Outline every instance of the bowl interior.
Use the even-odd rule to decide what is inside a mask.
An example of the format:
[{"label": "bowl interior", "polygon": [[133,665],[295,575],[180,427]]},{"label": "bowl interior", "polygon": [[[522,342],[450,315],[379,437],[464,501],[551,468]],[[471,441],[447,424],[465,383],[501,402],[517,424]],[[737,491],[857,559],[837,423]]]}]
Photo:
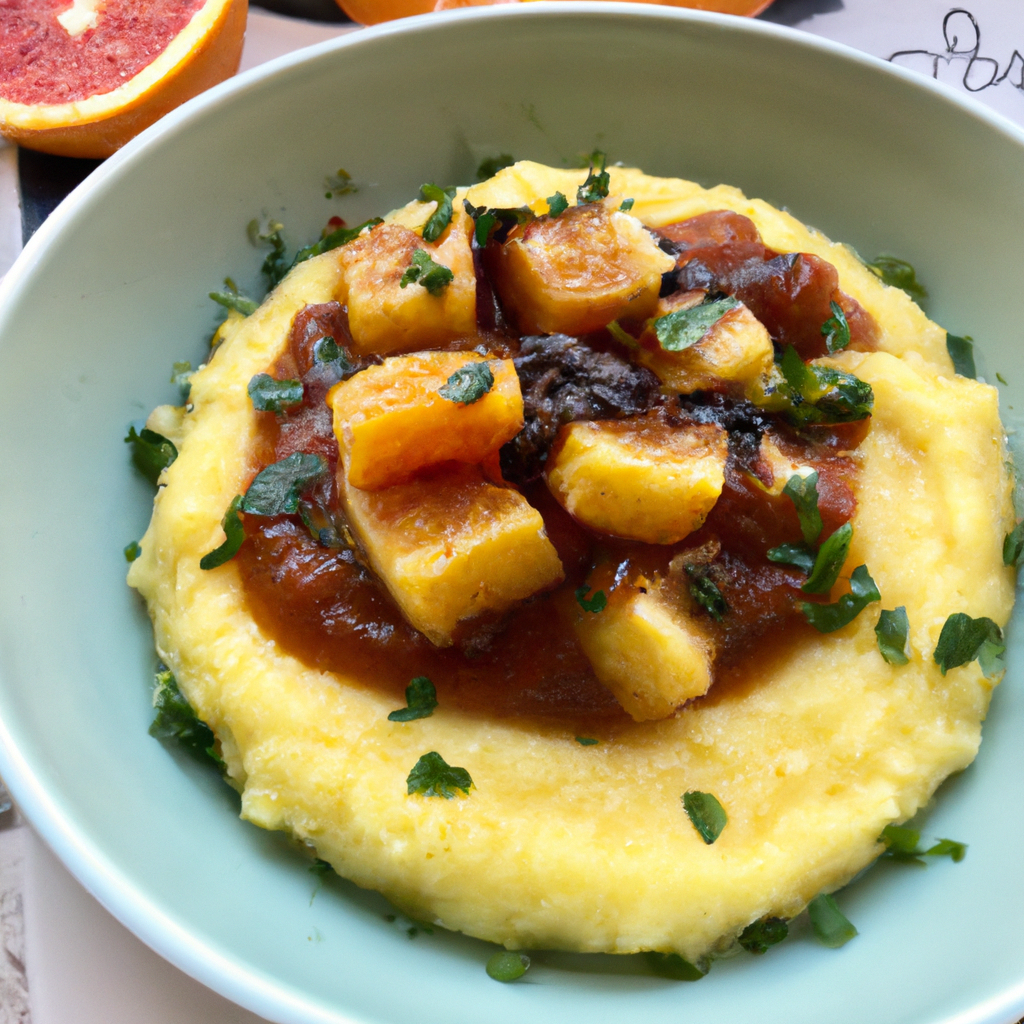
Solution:
[{"label": "bowl interior", "polygon": [[[124,429],[159,403],[178,400],[168,379],[173,360],[199,361],[218,316],[207,295],[229,273],[244,291],[260,293],[259,253],[248,244],[244,226],[255,216],[279,218],[293,248],[315,237],[329,215],[339,214],[352,224],[408,201],[424,181],[470,183],[480,159],[502,153],[568,166],[595,148],[650,173],[729,183],[781,206],[866,255],[893,252],[912,261],[929,288],[931,317],[979,342],[982,372],[1001,372],[1007,425],[1024,406],[1024,263],[1024,136],[936,88],[850,52],[759,23],[620,4],[532,4],[394,24],[331,43],[220,88],[173,114],[104,166],[42,229],[4,285],[0,305],[0,378],[8,382],[0,412],[0,768],[35,826],[88,887],[142,938],[199,979],[271,1020],[459,1022],[567,1019],[677,1021],[682,1004],[699,1020],[780,1022],[874,1022],[1005,1021],[1024,1011],[1024,881],[1018,863],[1024,828],[1020,628],[1014,629],[1010,676],[997,692],[979,761],[942,790],[928,830],[970,843],[967,860],[922,871],[880,866],[846,890],[843,904],[861,936],[838,953],[799,937],[771,952],[771,964],[749,956],[718,964],[701,986],[684,987],[644,975],[634,958],[549,956],[517,986],[495,985],[481,969],[493,947],[453,934],[409,934],[382,899],[335,879],[321,889],[285,840],[239,821],[235,797],[214,775],[149,738],[152,642],[146,614],[124,583],[123,546],[143,533],[151,491],[129,468]],[[323,178],[340,167],[350,171],[360,191],[327,201]]]}]

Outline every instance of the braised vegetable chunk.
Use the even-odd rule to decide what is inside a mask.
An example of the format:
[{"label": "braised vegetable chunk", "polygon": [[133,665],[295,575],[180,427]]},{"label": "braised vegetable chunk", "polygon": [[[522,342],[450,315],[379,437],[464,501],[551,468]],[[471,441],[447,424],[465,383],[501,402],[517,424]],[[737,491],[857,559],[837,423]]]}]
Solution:
[{"label": "braised vegetable chunk", "polygon": [[[496,454],[501,445],[517,434],[523,425],[523,407],[519,383],[511,360],[486,360],[472,352],[431,352],[390,358],[336,386],[328,398],[334,412],[334,431],[345,457],[349,484],[372,491],[410,479],[417,471],[448,461],[477,464]],[[453,391],[449,379],[477,367],[492,380],[486,391]],[[472,402],[452,401],[447,395],[469,398],[480,392]]]},{"label": "braised vegetable chunk", "polygon": [[512,314],[521,333],[562,333],[577,335],[602,328],[616,319],[642,320],[651,313],[658,298],[662,274],[672,269],[673,260],[662,251],[636,218],[618,211],[608,200],[572,207],[556,217],[546,216],[533,221],[499,248],[491,265],[501,300]]}]

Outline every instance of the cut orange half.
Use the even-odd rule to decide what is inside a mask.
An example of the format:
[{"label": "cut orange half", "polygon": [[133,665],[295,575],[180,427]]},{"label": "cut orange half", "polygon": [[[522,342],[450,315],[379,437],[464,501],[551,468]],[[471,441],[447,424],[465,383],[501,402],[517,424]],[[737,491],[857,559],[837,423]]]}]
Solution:
[{"label": "cut orange half", "polygon": [[134,136],[181,103],[234,74],[239,66],[247,16],[247,0],[4,0],[0,5],[0,133],[24,147],[60,155],[97,158],[109,156]]}]

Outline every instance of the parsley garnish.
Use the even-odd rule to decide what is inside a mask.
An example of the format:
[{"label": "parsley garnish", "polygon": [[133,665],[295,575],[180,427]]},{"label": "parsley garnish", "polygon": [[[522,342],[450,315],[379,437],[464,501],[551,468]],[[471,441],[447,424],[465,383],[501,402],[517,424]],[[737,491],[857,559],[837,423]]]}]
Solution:
[{"label": "parsley garnish", "polygon": [[1008,385],[1008,381],[998,372],[996,372],[996,377],[998,381],[1004,385]]},{"label": "parsley garnish", "polygon": [[205,570],[211,570],[222,565],[234,557],[240,548],[245,538],[244,526],[239,514],[243,499],[243,495],[236,495],[230,504],[222,520],[221,524],[226,539],[220,546],[203,556],[200,562],[200,569]]},{"label": "parsley garnish", "polygon": [[412,678],[405,691],[407,707],[393,711],[388,716],[388,721],[401,722],[406,722],[432,716],[433,711],[438,705],[435,686],[430,679],[424,676]]},{"label": "parsley garnish", "polygon": [[710,968],[710,961],[704,957],[695,964],[691,963],[675,953],[665,953],[654,951],[645,952],[645,958],[652,972],[660,977],[672,980],[692,982],[700,980],[707,975]]},{"label": "parsley garnish", "polygon": [[768,560],[775,563],[792,565],[810,576],[815,564],[816,550],[805,544],[786,543],[771,549],[767,553]]},{"label": "parsley garnish", "polygon": [[152,703],[155,710],[155,716],[148,730],[150,735],[160,740],[175,739],[193,755],[202,760],[209,759],[223,769],[224,763],[216,749],[216,739],[211,729],[199,719],[178,686],[174,676],[165,666],[156,671]]},{"label": "parsley garnish", "polygon": [[807,621],[820,632],[825,633],[833,632],[849,624],[870,603],[881,600],[880,594],[866,567],[862,564],[853,571],[850,581],[850,593],[842,596],[835,604],[820,604],[802,603],[801,609]]},{"label": "parsley garnish", "polygon": [[128,563],[134,562],[142,553],[142,549],[138,541],[133,541],[126,545],[123,551],[125,558]]},{"label": "parsley garnish", "polygon": [[819,496],[816,485],[820,476],[815,470],[807,475],[793,474],[786,483],[782,493],[791,499],[795,507],[803,536],[806,544],[814,544],[820,536],[823,526],[818,507]]},{"label": "parsley garnish", "polygon": [[582,205],[599,201],[607,197],[609,193],[610,177],[609,172],[605,169],[606,163],[606,157],[603,152],[595,150],[589,161],[589,170],[587,180],[577,189],[577,204]]},{"label": "parsley garnish", "polygon": [[354,185],[351,175],[344,168],[339,168],[335,175],[330,175],[325,177],[326,198],[330,198],[358,193],[358,187]]},{"label": "parsley garnish", "polygon": [[409,795],[438,796],[448,799],[454,798],[456,790],[460,790],[467,794],[473,783],[469,773],[463,768],[448,765],[440,754],[434,750],[421,756],[407,777],[407,791]]},{"label": "parsley garnish", "polygon": [[176,447],[169,439],[160,434],[145,427],[138,433],[133,425],[123,441],[132,445],[131,457],[135,466],[153,485],[157,484],[160,473],[174,462],[178,454]]},{"label": "parsley garnish", "polygon": [[582,737],[578,736],[574,738],[580,745],[587,746],[597,745],[600,741],[598,739],[589,737]]},{"label": "parsley garnish", "polygon": [[330,336],[325,336],[314,343],[313,352],[314,363],[330,367],[339,378],[344,378],[353,372],[354,368],[345,351],[338,346],[334,338]]},{"label": "parsley garnish", "polygon": [[724,296],[687,309],[677,310],[654,320],[652,326],[660,346],[663,350],[676,352],[684,350],[698,343],[717,322],[727,313],[741,304],[732,296]]},{"label": "parsley garnish", "polygon": [[635,202],[635,198],[626,198],[621,204],[619,208],[621,212],[627,212],[631,211],[633,207]]},{"label": "parsley garnish", "polygon": [[918,282],[915,269],[911,264],[897,257],[883,254],[867,265],[885,284],[902,289],[920,305],[929,296],[923,285]]},{"label": "parsley garnish", "polygon": [[689,791],[682,796],[684,808],[693,826],[706,844],[711,845],[717,840],[728,821],[726,811],[714,795],[699,791]]},{"label": "parsley garnish", "polygon": [[517,208],[498,208],[476,207],[464,200],[464,208],[475,222],[474,241],[479,248],[485,247],[492,235],[497,242],[504,243],[510,231],[516,226],[528,223],[537,218],[530,207],[525,205]]},{"label": "parsley garnish", "polygon": [[548,215],[553,218],[560,216],[568,207],[568,201],[566,196],[558,190],[554,194],[546,199],[549,208]]},{"label": "parsley garnish", "polygon": [[905,606],[901,606],[893,610],[882,610],[875,630],[879,651],[886,662],[895,665],[906,665],[909,661],[910,648],[909,639],[909,622]]},{"label": "parsley garnish", "polygon": [[315,858],[313,863],[308,870],[317,880],[316,884],[311,894],[309,904],[311,906],[316,895],[323,885],[324,878],[333,872],[333,867],[326,861],[319,858]]},{"label": "parsley garnish", "polygon": [[741,933],[738,940],[741,947],[753,954],[760,955],[765,953],[770,947],[783,941],[788,935],[788,923],[785,919],[777,917],[765,917],[747,926]]},{"label": "parsley garnish", "polygon": [[443,189],[433,183],[426,183],[420,187],[419,197],[421,201],[426,202],[432,201],[436,203],[436,208],[423,227],[422,238],[429,243],[437,240],[448,226],[451,221],[453,213],[452,198],[456,192],[455,188]]},{"label": "parsley garnish", "polygon": [[172,374],[169,382],[179,387],[183,401],[187,401],[190,391],[191,385],[190,381],[193,371],[192,366],[190,361],[177,361],[172,364]]},{"label": "parsley garnish", "polygon": [[484,159],[478,166],[476,174],[477,181],[483,181],[492,177],[501,170],[515,163],[515,159],[511,154],[503,153],[497,156]]},{"label": "parsley garnish", "polygon": [[309,246],[299,249],[291,265],[293,267],[309,259],[347,244],[355,239],[367,228],[371,229],[383,223],[382,219],[378,217],[369,220],[351,229],[341,227],[327,235],[317,242]]},{"label": "parsley garnish", "polygon": [[846,522],[827,538],[818,551],[809,577],[801,587],[802,592],[813,594],[828,594],[835,584],[847,556],[853,533],[852,523]]},{"label": "parsley garnish", "polygon": [[851,342],[849,325],[845,314],[841,306],[837,302],[833,301],[829,304],[833,315],[823,323],[821,332],[825,339],[828,352],[833,354],[846,348]]},{"label": "parsley garnish", "polygon": [[1003,560],[1005,566],[1019,566],[1024,552],[1024,519],[1011,531],[1005,536],[1003,546]]},{"label": "parsley garnish", "polygon": [[448,267],[434,262],[426,251],[418,248],[413,254],[411,263],[404,273],[400,282],[400,287],[404,289],[411,283],[418,283],[432,295],[439,296],[452,281],[454,277],[453,273]]},{"label": "parsley garnish", "polygon": [[444,398],[454,403],[466,405],[472,404],[484,397],[494,386],[494,377],[486,361],[469,363],[455,371],[448,377],[447,382],[438,389],[438,393]]},{"label": "parsley garnish", "polygon": [[298,514],[311,536],[315,540],[323,547],[331,549],[339,549],[345,547],[352,547],[351,537],[347,535],[345,527],[339,528],[331,516],[320,502],[308,502],[300,499],[298,510]]},{"label": "parsley garnish", "polygon": [[691,580],[689,590],[691,595],[696,602],[710,614],[715,621],[721,621],[723,617],[729,610],[729,606],[715,582],[710,577],[707,566],[701,566],[694,564],[687,564],[684,569]]},{"label": "parsley garnish", "polygon": [[840,911],[833,896],[822,893],[811,900],[808,906],[808,912],[815,935],[822,944],[830,948],[839,948],[858,934],[857,929]]},{"label": "parsley garnish", "polygon": [[530,966],[530,958],[525,954],[508,950],[497,952],[488,959],[486,966],[486,972],[492,979],[502,982],[512,982],[523,976]]},{"label": "parsley garnish", "polygon": [[973,338],[966,336],[961,337],[953,335],[947,332],[946,344],[948,353],[953,363],[955,372],[961,376],[976,379],[977,374],[973,348]]},{"label": "parsley garnish", "polygon": [[322,456],[303,452],[296,452],[286,458],[264,468],[251,483],[240,506],[243,512],[263,516],[272,516],[298,513],[299,499],[303,491],[327,473],[327,462]]},{"label": "parsley garnish", "polygon": [[943,676],[950,669],[967,664],[977,659],[984,675],[990,679],[1003,670],[1004,664],[1001,656],[1005,651],[1002,631],[994,621],[987,617],[973,618],[964,613],[952,613],[943,625],[933,657]]},{"label": "parsley garnish", "polygon": [[607,607],[607,598],[603,590],[599,590],[595,591],[593,597],[587,598],[590,588],[584,585],[576,589],[575,596],[578,604],[583,611],[596,614],[601,612]]},{"label": "parsley garnish", "polygon": [[286,246],[282,235],[283,224],[274,220],[269,221],[266,232],[261,232],[258,219],[253,219],[249,224],[247,230],[250,241],[254,246],[263,243],[270,243],[271,251],[266,257],[261,267],[262,273],[267,277],[270,289],[274,288],[286,275],[291,266],[287,259]]},{"label": "parsley garnish", "polygon": [[967,844],[947,839],[940,839],[927,849],[920,849],[919,844],[921,836],[918,831],[906,826],[889,825],[884,828],[879,841],[885,843],[887,848],[881,856],[897,861],[909,863],[925,864],[920,858],[924,856],[948,856],[957,864],[965,858]]},{"label": "parsley garnish", "polygon": [[301,403],[304,396],[304,389],[301,381],[292,379],[278,380],[265,373],[260,373],[251,378],[247,390],[254,409],[260,411],[281,412],[285,409]]},{"label": "parsley garnish", "polygon": [[224,279],[225,290],[220,292],[210,292],[208,297],[229,310],[236,311],[244,316],[248,316],[255,312],[259,304],[255,301],[239,293],[237,287],[229,277]]}]

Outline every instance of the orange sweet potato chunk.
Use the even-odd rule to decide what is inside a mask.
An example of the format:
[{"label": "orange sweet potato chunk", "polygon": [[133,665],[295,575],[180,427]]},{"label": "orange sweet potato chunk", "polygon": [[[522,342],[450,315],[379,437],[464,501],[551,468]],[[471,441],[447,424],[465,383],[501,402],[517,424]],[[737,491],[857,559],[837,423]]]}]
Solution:
[{"label": "orange sweet potato chunk", "polygon": [[[485,359],[473,352],[424,352],[389,358],[336,385],[327,398],[333,409],[334,429],[348,471],[348,483],[362,490],[379,490],[410,479],[420,470],[445,462],[482,464],[522,429],[524,421],[522,396],[518,377],[511,359]],[[467,366],[486,362],[494,384],[482,397],[468,404],[444,397],[440,392],[453,373]]]}]

